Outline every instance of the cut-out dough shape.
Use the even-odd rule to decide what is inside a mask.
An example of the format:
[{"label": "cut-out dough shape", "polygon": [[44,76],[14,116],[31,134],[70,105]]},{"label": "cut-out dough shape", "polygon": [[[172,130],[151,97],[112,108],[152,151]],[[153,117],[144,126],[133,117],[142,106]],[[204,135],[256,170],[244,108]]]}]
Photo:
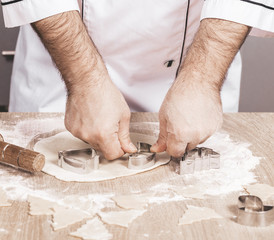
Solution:
[{"label": "cut-out dough shape", "polygon": [[108,240],[112,239],[113,235],[108,231],[104,224],[100,221],[98,217],[96,217],[92,219],[87,221],[86,224],[83,225],[74,232],[70,233],[70,235],[76,237],[81,238],[85,240]]},{"label": "cut-out dough shape", "polygon": [[94,204],[93,200],[90,199],[85,197],[82,197],[78,195],[71,195],[66,197],[61,201],[61,203],[60,204],[68,207],[72,207],[76,209],[81,209],[79,210],[87,212],[90,214],[94,214],[95,207]]},{"label": "cut-out dough shape", "polygon": [[139,194],[123,195],[119,195],[111,198],[116,202],[116,204],[122,208],[127,209],[144,209],[147,205],[150,197],[152,197],[156,194],[152,193],[147,193],[143,194]]},{"label": "cut-out dough shape", "polygon": [[[78,139],[71,135],[69,132],[65,131],[49,137],[43,139],[37,142],[33,140],[35,143],[34,150],[40,152],[44,154],[46,158],[46,162],[43,170],[44,172],[54,176],[59,179],[65,181],[91,182],[98,181],[102,181],[115,178],[132,175],[152,169],[169,162],[170,158],[167,153],[161,153],[157,154],[157,161],[155,165],[149,168],[140,170],[136,170],[128,169],[127,164],[128,164],[127,157],[112,161],[104,160],[100,160],[100,164],[99,169],[88,174],[78,174],[65,170],[61,168],[57,165],[58,160],[58,152],[62,150],[75,149],[82,149],[90,147],[90,146]],[[157,138],[142,134],[135,133],[131,133],[130,136],[133,143],[136,144],[139,140],[147,143],[152,144],[156,142]],[[42,138],[40,136],[36,138]]]},{"label": "cut-out dough shape", "polygon": [[29,214],[32,215],[52,215],[54,212],[53,208],[57,205],[56,203],[51,201],[47,200],[37,197],[29,195],[28,197],[29,207]]},{"label": "cut-out dough shape", "polygon": [[138,217],[144,214],[145,211],[146,213],[146,210],[130,210],[126,211],[121,211],[103,212],[99,213],[100,217],[101,217],[102,221],[108,224],[121,226],[123,227],[127,227]]},{"label": "cut-out dough shape", "polygon": [[204,220],[214,219],[223,218],[223,217],[218,214],[212,209],[204,207],[198,207],[190,205],[188,205],[185,213],[179,220],[179,225],[185,225],[190,224]]},{"label": "cut-out dough shape", "polygon": [[204,199],[205,197],[204,191],[204,187],[201,186],[197,184],[198,185],[186,187],[178,187],[174,186],[170,188],[171,190],[176,192],[178,194],[186,198],[199,199]]},{"label": "cut-out dough shape", "polygon": [[66,227],[70,225],[81,221],[88,218],[92,218],[94,215],[78,210],[80,209],[68,208],[58,205],[54,207],[53,221],[52,226],[54,230],[55,231]]},{"label": "cut-out dough shape", "polygon": [[267,184],[255,184],[253,185],[249,185],[244,187],[249,194],[252,195],[258,196],[263,202],[266,201],[273,196],[274,198],[274,187],[271,186]]},{"label": "cut-out dough shape", "polygon": [[64,206],[59,205],[57,202],[53,202],[45,199],[29,195],[28,197],[29,207],[29,214],[32,215],[52,215],[52,226],[54,230],[58,230],[66,227],[70,225],[88,218],[92,218],[94,215],[94,213],[83,211],[81,209],[71,208]]},{"label": "cut-out dough shape", "polygon": [[9,202],[5,191],[4,190],[0,188],[0,207],[5,207],[13,205],[11,204],[13,203]]}]

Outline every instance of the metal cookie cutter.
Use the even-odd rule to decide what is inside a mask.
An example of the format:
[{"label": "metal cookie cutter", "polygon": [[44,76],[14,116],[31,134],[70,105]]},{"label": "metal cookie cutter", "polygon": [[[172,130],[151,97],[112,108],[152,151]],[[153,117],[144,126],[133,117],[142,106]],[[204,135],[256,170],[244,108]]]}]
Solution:
[{"label": "metal cookie cutter", "polygon": [[274,222],[274,210],[273,206],[264,206],[262,201],[259,197],[251,195],[243,195],[238,197],[238,215],[237,222],[240,224],[250,226],[264,227],[270,225]]},{"label": "metal cookie cutter", "polygon": [[148,168],[154,165],[155,163],[156,153],[154,153],[150,152],[150,149],[151,145],[146,143],[141,142],[137,142],[137,153],[132,153],[134,154],[129,155],[128,166],[129,169],[139,170]]},{"label": "metal cookie cutter", "polygon": [[72,150],[68,150],[60,151],[58,154],[58,166],[59,166],[66,170],[81,174],[85,174],[89,173],[94,170],[97,170],[99,167],[99,156],[95,150],[91,148],[86,148],[88,149]]},{"label": "metal cookie cutter", "polygon": [[190,151],[185,153],[181,159],[180,157],[180,175],[187,174],[191,174],[195,172],[195,171],[199,171],[213,169],[219,169],[220,167],[220,154],[216,152],[209,148],[202,147],[200,148],[196,147],[196,148]]}]

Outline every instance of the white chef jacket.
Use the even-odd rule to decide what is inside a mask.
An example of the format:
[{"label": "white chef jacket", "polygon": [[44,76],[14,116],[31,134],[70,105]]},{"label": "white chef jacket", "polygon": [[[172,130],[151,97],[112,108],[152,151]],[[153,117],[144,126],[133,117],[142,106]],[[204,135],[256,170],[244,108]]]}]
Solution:
[{"label": "white chef jacket", "polygon": [[[3,13],[6,27],[21,26],[17,44],[12,77],[9,111],[65,111],[66,91],[59,73],[46,50],[38,37],[29,24],[38,20],[63,12],[73,10],[81,11],[87,30],[100,53],[105,63],[112,81],[116,84],[124,96],[132,111],[149,111],[154,112],[158,111],[167,91],[176,77],[176,73],[198,28],[200,19],[207,18],[219,18],[237,22],[269,31],[274,31],[274,0],[259,0],[255,1],[241,0],[194,0],[190,1],[184,0],[140,0],[136,1],[122,0],[85,0],[81,1],[73,0],[2,0]],[[238,110],[239,95],[241,72],[241,59],[238,53],[229,70],[221,94],[224,112],[234,112]]]}]

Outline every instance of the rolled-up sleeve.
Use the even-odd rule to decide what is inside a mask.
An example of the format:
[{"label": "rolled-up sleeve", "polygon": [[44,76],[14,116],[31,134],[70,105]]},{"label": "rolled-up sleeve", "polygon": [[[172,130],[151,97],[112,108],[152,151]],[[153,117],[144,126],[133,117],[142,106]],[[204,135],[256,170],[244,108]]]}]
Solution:
[{"label": "rolled-up sleeve", "polygon": [[54,15],[60,13],[75,10],[79,11],[79,5],[77,0],[1,0],[1,2],[3,13],[5,25],[7,27],[14,27],[23,25],[31,23]]},{"label": "rolled-up sleeve", "polygon": [[256,28],[267,31],[274,32],[274,0],[205,0],[202,11],[201,19],[208,18],[215,18],[227,20],[239,23]]}]

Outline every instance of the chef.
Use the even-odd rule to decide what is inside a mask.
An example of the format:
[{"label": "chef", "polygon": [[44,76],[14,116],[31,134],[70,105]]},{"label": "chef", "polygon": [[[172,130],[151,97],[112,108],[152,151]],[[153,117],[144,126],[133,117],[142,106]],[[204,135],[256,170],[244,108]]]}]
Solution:
[{"label": "chef", "polygon": [[238,110],[241,64],[241,60],[238,51],[250,30],[250,26],[270,31],[274,31],[274,1],[260,0],[254,1],[242,0],[165,0],[161,1],[151,0],[130,1],[126,0],[87,0],[83,1],[69,0],[1,0],[6,27],[21,26],[17,44],[12,78],[9,111],[65,111],[65,125],[73,135],[89,143],[93,147],[102,151],[107,159],[115,159],[127,152],[137,151],[129,137],[130,111],[142,111],[159,112],[160,132],[158,140],[150,150],[157,152],[166,151],[173,156],[181,156],[185,151],[204,141],[222,125],[222,110],[232,112]]}]

